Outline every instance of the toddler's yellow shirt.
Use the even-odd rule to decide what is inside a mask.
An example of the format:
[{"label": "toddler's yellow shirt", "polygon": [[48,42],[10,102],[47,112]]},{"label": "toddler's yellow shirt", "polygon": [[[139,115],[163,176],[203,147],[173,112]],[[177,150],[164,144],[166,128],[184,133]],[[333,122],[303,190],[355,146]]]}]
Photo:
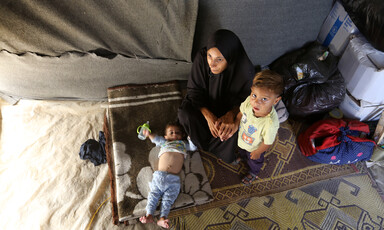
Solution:
[{"label": "toddler's yellow shirt", "polygon": [[241,148],[250,152],[257,149],[262,142],[267,145],[272,145],[276,137],[279,126],[279,120],[275,109],[273,106],[271,112],[267,116],[263,117],[258,117],[254,116],[251,104],[250,103],[250,96],[248,96],[244,102],[240,106],[240,110],[242,113],[242,117],[240,123],[238,135],[238,146]]}]

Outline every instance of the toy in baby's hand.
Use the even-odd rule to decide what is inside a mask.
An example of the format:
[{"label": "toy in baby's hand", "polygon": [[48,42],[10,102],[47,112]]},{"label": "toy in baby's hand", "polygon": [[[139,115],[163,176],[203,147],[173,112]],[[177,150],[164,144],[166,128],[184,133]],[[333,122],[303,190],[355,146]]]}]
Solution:
[{"label": "toy in baby's hand", "polygon": [[150,134],[151,131],[149,125],[149,121],[147,121],[147,122],[142,125],[141,125],[137,128],[138,138],[142,140],[145,140],[147,136],[147,135],[144,134],[144,130],[148,130]]}]

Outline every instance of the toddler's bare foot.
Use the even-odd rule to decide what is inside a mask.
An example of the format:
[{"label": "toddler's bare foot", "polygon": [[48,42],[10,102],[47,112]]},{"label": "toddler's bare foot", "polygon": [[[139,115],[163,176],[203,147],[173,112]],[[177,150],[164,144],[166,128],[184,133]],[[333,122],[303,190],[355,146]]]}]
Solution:
[{"label": "toddler's bare foot", "polygon": [[162,217],[157,221],[157,225],[161,226],[161,227],[169,229],[167,228],[169,228],[169,223],[168,225],[169,219],[164,219],[166,218]]},{"label": "toddler's bare foot", "polygon": [[140,222],[145,224],[146,223],[152,223],[153,222],[153,218],[152,215],[149,214],[148,216],[143,216],[139,218]]}]

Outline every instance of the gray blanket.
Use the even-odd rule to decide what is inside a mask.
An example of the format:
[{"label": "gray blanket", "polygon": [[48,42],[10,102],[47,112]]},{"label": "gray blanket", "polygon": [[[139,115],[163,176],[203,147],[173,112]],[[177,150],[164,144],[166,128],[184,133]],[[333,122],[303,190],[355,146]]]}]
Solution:
[{"label": "gray blanket", "polygon": [[[136,85],[117,87],[108,89],[109,102],[109,121],[111,137],[111,148],[113,165],[110,164],[111,170],[114,174],[115,190],[112,194],[114,198],[118,216],[120,222],[124,221],[135,222],[138,217],[145,215],[146,199],[149,189],[149,183],[152,178],[152,173],[156,170],[157,156],[160,149],[148,140],[141,141],[137,136],[137,127],[149,120],[152,132],[162,135],[166,123],[175,120],[177,114],[177,110],[182,98],[176,82],[169,83],[146,85]],[[212,200],[212,192],[200,156],[200,152],[191,152],[185,161],[183,169],[180,175],[182,185],[180,194],[174,204],[173,210],[206,203]]]}]

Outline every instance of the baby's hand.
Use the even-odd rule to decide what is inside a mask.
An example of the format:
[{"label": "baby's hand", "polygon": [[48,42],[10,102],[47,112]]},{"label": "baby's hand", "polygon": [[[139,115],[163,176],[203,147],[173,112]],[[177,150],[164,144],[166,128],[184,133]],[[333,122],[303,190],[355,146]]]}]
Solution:
[{"label": "baby's hand", "polygon": [[150,133],[148,129],[144,129],[143,131],[143,135],[146,137],[148,137]]}]

